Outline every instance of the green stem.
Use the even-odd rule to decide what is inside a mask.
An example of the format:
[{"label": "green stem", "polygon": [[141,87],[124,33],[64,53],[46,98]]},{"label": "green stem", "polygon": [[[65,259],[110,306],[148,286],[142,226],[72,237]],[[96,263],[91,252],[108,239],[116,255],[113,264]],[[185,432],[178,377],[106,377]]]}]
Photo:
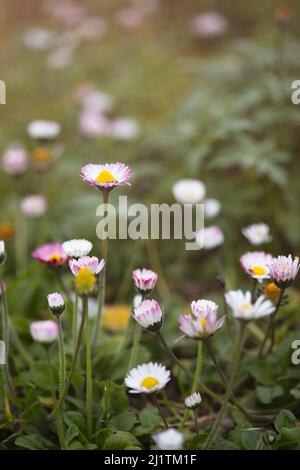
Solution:
[{"label": "green stem", "polygon": [[169,427],[165,416],[161,406],[160,405],[156,396],[155,393],[152,395],[152,399],[154,404],[157,408],[163,421],[165,428],[168,429]]},{"label": "green stem", "polygon": [[137,363],[138,354],[139,350],[139,346],[141,337],[142,330],[141,326],[137,323],[136,322],[135,328],[133,342],[130,358],[129,362],[129,366],[128,370],[130,371]]},{"label": "green stem", "polygon": [[262,343],[261,344],[259,351],[259,356],[260,358],[263,354],[264,348],[270,335],[271,335],[271,343],[268,352],[269,353],[273,350],[275,339],[275,318],[279,309],[280,308],[282,299],[284,295],[285,289],[281,289],[274,313],[270,315],[269,320],[269,322],[266,334]]},{"label": "green stem", "polygon": [[232,368],[231,375],[228,382],[227,389],[224,399],[223,403],[214,424],[208,437],[204,445],[203,450],[207,450],[210,446],[214,439],[220,423],[223,416],[227,408],[230,397],[232,395],[232,391],[237,370],[239,365],[243,347],[245,334],[245,324],[241,322],[240,331],[240,335],[239,340],[238,347],[234,363]]},{"label": "green stem", "polygon": [[92,371],[91,352],[90,329],[90,324],[88,318],[88,299],[86,296],[83,301],[83,314],[85,317],[85,322],[86,344],[86,401],[87,423],[87,430],[89,438],[92,434],[92,375]]},{"label": "green stem", "polygon": [[[108,240],[109,239],[105,238],[101,240],[101,258],[105,261],[105,265],[103,269],[101,274],[98,295],[98,309],[97,316],[94,329],[93,340],[93,347],[95,347],[97,343],[99,335],[100,329],[101,319],[102,313],[105,303],[106,278],[106,268],[108,252]],[[107,190],[102,191],[103,199],[103,204],[107,204],[109,199],[109,191]]]},{"label": "green stem", "polygon": [[253,282],[251,294],[251,298],[253,303],[255,302],[256,288],[257,290],[258,280],[256,279],[254,279]]},{"label": "green stem", "polygon": [[197,413],[197,409],[194,409],[193,411],[194,419],[195,427],[195,431],[198,436],[199,433],[199,429],[198,420]]},{"label": "green stem", "polygon": [[75,353],[77,341],[77,329],[78,311],[78,301],[79,301],[77,292],[75,290],[75,297],[73,305],[72,325],[73,344],[73,354]]},{"label": "green stem", "polygon": [[[60,414],[59,410],[58,410],[55,415],[55,421],[58,435],[60,444],[62,451],[65,447],[64,430],[64,428],[62,418],[61,414]],[[51,387],[52,396],[54,407],[56,406],[57,401],[55,389],[55,382],[53,374],[49,349],[49,347],[46,347],[47,360],[48,364],[49,376]]]},{"label": "green stem", "polygon": [[[190,393],[192,394],[193,393],[197,390],[198,386],[199,383],[201,379],[201,375],[203,358],[203,352],[202,341],[198,340],[198,344],[196,366]],[[183,429],[189,414],[190,410],[186,409],[181,422],[180,429],[181,430]]]},{"label": "green stem", "polygon": [[61,318],[60,314],[57,318],[58,327],[59,331],[59,397],[61,400],[63,393],[63,392],[65,385],[66,366],[65,361],[65,352],[64,345],[63,332]]}]

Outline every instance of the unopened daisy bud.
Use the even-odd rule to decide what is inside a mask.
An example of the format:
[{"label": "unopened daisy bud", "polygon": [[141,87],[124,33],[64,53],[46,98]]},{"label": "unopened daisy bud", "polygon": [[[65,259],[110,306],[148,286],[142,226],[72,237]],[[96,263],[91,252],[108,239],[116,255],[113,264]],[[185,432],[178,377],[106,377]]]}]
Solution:
[{"label": "unopened daisy bud", "polygon": [[269,283],[264,287],[263,292],[266,298],[270,300],[274,303],[277,304],[280,294],[281,290],[279,287],[278,288],[274,282],[270,282],[272,283]]},{"label": "unopened daisy bud", "polygon": [[185,398],[185,406],[188,408],[193,410],[198,408],[199,407],[202,400],[200,393],[196,392]]},{"label": "unopened daisy bud", "polygon": [[65,302],[61,294],[60,294],[56,292],[52,293],[47,296],[49,310],[54,314],[52,315],[58,316],[62,314],[64,312],[65,308]]},{"label": "unopened daisy bud", "polygon": [[56,322],[51,320],[46,320],[48,321],[39,321],[31,323],[30,328],[30,332],[33,339],[41,343],[50,343],[56,340],[58,336],[58,326]]},{"label": "unopened daisy bud", "polygon": [[135,285],[135,286],[141,294],[146,295],[150,293],[152,291],[156,284],[158,277],[156,273],[151,270],[147,269],[143,268],[145,269],[137,269],[133,271],[132,276],[133,281]]},{"label": "unopened daisy bud", "polygon": [[153,300],[146,300],[141,303],[138,307],[133,310],[133,316],[136,321],[144,328],[146,328],[153,332],[158,330],[162,327],[163,315],[160,306],[157,301],[152,299]]},{"label": "unopened daisy bud", "polygon": [[2,239],[0,242],[0,265],[4,262],[6,258],[5,243]]},{"label": "unopened daisy bud", "polygon": [[175,429],[171,428],[156,434],[153,437],[153,439],[160,450],[181,450],[184,442],[183,434]]},{"label": "unopened daisy bud", "polygon": [[93,247],[92,243],[90,241],[83,239],[73,239],[63,243],[63,249],[66,255],[71,258],[79,258],[85,256],[89,254]]},{"label": "unopened daisy bud", "polygon": [[299,262],[298,256],[293,259],[291,255],[288,256],[279,256],[273,259],[269,267],[270,272],[270,276],[272,280],[279,288],[284,289],[290,287],[296,277],[300,267]]}]

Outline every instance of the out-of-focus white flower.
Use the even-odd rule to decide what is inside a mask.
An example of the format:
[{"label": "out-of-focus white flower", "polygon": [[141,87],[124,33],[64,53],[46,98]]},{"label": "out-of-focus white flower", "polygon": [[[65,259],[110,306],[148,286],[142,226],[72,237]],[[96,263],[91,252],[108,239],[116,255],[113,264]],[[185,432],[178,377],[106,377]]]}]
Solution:
[{"label": "out-of-focus white flower", "polygon": [[24,215],[28,217],[37,218],[42,216],[46,213],[47,209],[47,203],[46,198],[42,195],[28,195],[21,200],[20,205],[21,210]]},{"label": "out-of-focus white flower", "polygon": [[106,32],[108,27],[107,22],[101,17],[92,16],[84,19],[82,21],[79,25],[76,31],[80,38],[88,40],[92,40],[102,38]]},{"label": "out-of-focus white flower", "polygon": [[105,116],[100,113],[87,109],[89,110],[84,110],[80,113],[79,120],[79,129],[81,134],[85,137],[91,138],[101,136],[111,136],[111,123],[109,119]]},{"label": "out-of-focus white flower", "polygon": [[44,28],[34,27],[25,32],[23,36],[23,41],[24,45],[30,48],[38,50],[45,50],[51,48],[55,43],[56,38],[56,34],[52,31],[48,30]]},{"label": "out-of-focus white flower", "polygon": [[30,332],[33,339],[41,343],[50,343],[56,340],[58,336],[58,327],[56,322],[51,320],[47,320],[45,321],[39,321],[31,323],[30,328]]},{"label": "out-of-focus white flower", "polygon": [[26,151],[23,147],[16,145],[12,145],[5,151],[2,157],[2,169],[8,174],[14,176],[19,175],[23,173],[27,170],[28,164],[28,156]]},{"label": "out-of-focus white flower", "polygon": [[194,409],[198,408],[202,400],[202,398],[199,392],[194,392],[194,393],[185,398],[185,406],[190,409]]},{"label": "out-of-focus white flower", "polygon": [[65,302],[61,294],[57,292],[53,292],[55,293],[48,294],[47,298],[48,304],[48,306],[51,312],[55,315],[60,315],[64,312],[65,308]]},{"label": "out-of-focus white flower", "polygon": [[144,269],[137,269],[133,271],[132,276],[135,286],[142,294],[146,294],[151,292],[155,286],[158,279],[158,275],[153,271],[148,269],[142,268]]},{"label": "out-of-focus white flower", "polygon": [[67,256],[71,258],[79,258],[85,256],[89,254],[93,247],[92,243],[90,241],[83,239],[73,239],[63,243],[63,249]]},{"label": "out-of-focus white flower", "polygon": [[206,191],[205,185],[200,181],[193,179],[182,179],[175,182],[172,188],[173,195],[176,201],[183,204],[193,204],[200,203],[203,199],[205,195]]},{"label": "out-of-focus white flower", "polygon": [[199,246],[200,247],[206,250],[208,250],[216,248],[224,243],[224,235],[222,231],[219,227],[215,226],[211,226],[199,230],[196,235],[196,240]]},{"label": "out-of-focus white flower", "polygon": [[209,11],[195,17],[190,21],[189,28],[191,33],[194,37],[207,40],[217,38],[225,34],[228,28],[228,22],[226,18],[221,14],[217,12],[213,11]]},{"label": "out-of-focus white flower", "polygon": [[53,0],[47,2],[47,8],[50,14],[57,20],[64,24],[65,26],[70,27],[78,25],[82,21],[86,18],[86,10],[85,6],[71,0],[61,0],[57,1]]},{"label": "out-of-focus white flower", "polygon": [[0,240],[0,265],[5,261],[6,255],[5,246],[5,242],[2,240]]},{"label": "out-of-focus white flower", "polygon": [[142,393],[150,394],[162,389],[166,386],[170,379],[170,371],[163,365],[156,363],[150,362],[150,363],[139,365],[135,368],[131,369],[125,378],[125,382],[126,386],[130,389],[129,393],[135,394]]},{"label": "out-of-focus white flower", "polygon": [[147,328],[151,331],[156,331],[161,328],[163,316],[160,306],[157,301],[152,299],[153,300],[144,300],[139,306],[134,309],[132,314],[134,318],[143,328]]},{"label": "out-of-focus white flower", "polygon": [[248,252],[241,256],[240,261],[241,266],[244,271],[250,276],[254,279],[257,279],[260,283],[265,279],[271,278],[270,277],[269,267],[272,260],[272,255],[268,253],[262,252]]},{"label": "out-of-focus white flower", "polygon": [[106,93],[99,91],[95,90],[91,90],[84,93],[80,100],[80,104],[84,107],[84,111],[92,113],[97,113],[101,114],[107,112],[111,110],[113,105],[113,100],[112,96]]},{"label": "out-of-focus white flower", "polygon": [[184,439],[183,434],[175,429],[171,428],[161,432],[154,435],[153,434],[153,439],[160,450],[177,450],[182,449],[183,443],[184,443]]},{"label": "out-of-focus white flower", "polygon": [[48,68],[53,69],[61,69],[71,64],[74,54],[74,47],[66,46],[60,46],[51,52],[48,56],[46,62]]},{"label": "out-of-focus white flower", "polygon": [[279,256],[271,261],[269,268],[270,268],[270,276],[276,285],[281,288],[286,288],[290,286],[296,277],[300,268],[298,256],[293,259],[291,255],[287,256]]},{"label": "out-of-focus white flower", "polygon": [[144,16],[138,9],[131,7],[127,7],[129,8],[123,8],[117,11],[115,15],[115,20],[122,26],[129,29],[134,29],[138,28],[142,26],[144,22]]},{"label": "out-of-focus white flower", "polygon": [[225,298],[226,302],[230,307],[234,316],[238,319],[248,321],[253,320],[270,315],[274,312],[276,307],[274,305],[270,300],[266,300],[264,295],[259,296],[255,303],[252,303],[251,297],[251,292],[248,291],[244,293],[240,290],[235,291],[230,291],[225,294]]},{"label": "out-of-focus white flower", "polygon": [[133,140],[139,137],[140,131],[138,123],[132,119],[124,117],[120,117],[115,119],[111,122],[111,136],[118,140]]},{"label": "out-of-focus white flower", "polygon": [[204,201],[204,214],[206,218],[214,218],[218,216],[220,212],[221,208],[221,204],[217,199],[211,198],[209,198]]},{"label": "out-of-focus white flower", "polygon": [[41,140],[51,140],[56,138],[59,134],[61,130],[60,124],[55,121],[45,120],[36,120],[29,123],[27,127],[27,131],[30,137],[34,139]]},{"label": "out-of-focus white flower", "polygon": [[257,246],[264,243],[271,241],[270,231],[270,227],[266,224],[264,223],[260,223],[258,224],[254,224],[244,228],[242,230],[243,235],[249,240],[251,244]]}]

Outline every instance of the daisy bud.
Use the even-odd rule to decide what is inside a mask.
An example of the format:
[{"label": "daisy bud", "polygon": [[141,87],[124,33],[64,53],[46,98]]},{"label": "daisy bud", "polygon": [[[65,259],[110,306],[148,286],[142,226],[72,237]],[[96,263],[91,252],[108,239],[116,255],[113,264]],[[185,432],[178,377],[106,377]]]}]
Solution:
[{"label": "daisy bud", "polygon": [[130,389],[128,393],[137,394],[143,393],[148,394],[154,393],[164,388],[170,379],[170,371],[166,369],[164,365],[159,364],[150,362],[150,363],[139,365],[131,370],[129,372],[125,378],[125,385]]},{"label": "daisy bud", "polygon": [[278,302],[281,290],[274,282],[270,282],[272,283],[269,283],[264,287],[263,292],[266,298],[270,300],[275,304]]},{"label": "daisy bud", "polygon": [[157,301],[152,299],[153,300],[146,300],[141,303],[138,307],[134,309],[132,314],[134,318],[142,327],[147,329],[153,332],[158,330],[162,327],[163,315],[161,309]]},{"label": "daisy bud", "polygon": [[56,340],[58,336],[58,326],[56,322],[51,320],[46,320],[48,321],[39,321],[31,323],[30,328],[30,332],[33,339],[38,342],[43,343],[50,343]]},{"label": "daisy bud", "polygon": [[65,308],[65,302],[61,294],[60,294],[56,292],[52,293],[47,296],[49,310],[54,314],[52,315],[58,316],[62,314],[64,312]]},{"label": "daisy bud", "polygon": [[0,265],[3,264],[6,258],[5,243],[2,239],[0,242]]},{"label": "daisy bud", "polygon": [[151,270],[147,269],[143,268],[145,269],[136,269],[132,274],[132,278],[136,288],[141,294],[146,295],[150,293],[155,286],[158,278],[157,274]]},{"label": "daisy bud", "polygon": [[284,289],[290,287],[296,277],[300,267],[299,262],[298,256],[293,259],[291,255],[287,256],[279,256],[273,259],[269,266],[270,272],[270,276],[272,280],[279,288]]},{"label": "daisy bud", "polygon": [[175,429],[171,428],[156,434],[153,436],[153,440],[154,440],[159,450],[177,450],[182,449],[182,448],[184,441],[183,434]]},{"label": "daisy bud", "polygon": [[199,407],[202,400],[200,393],[196,392],[185,398],[185,406],[188,408],[193,410],[198,408]]}]

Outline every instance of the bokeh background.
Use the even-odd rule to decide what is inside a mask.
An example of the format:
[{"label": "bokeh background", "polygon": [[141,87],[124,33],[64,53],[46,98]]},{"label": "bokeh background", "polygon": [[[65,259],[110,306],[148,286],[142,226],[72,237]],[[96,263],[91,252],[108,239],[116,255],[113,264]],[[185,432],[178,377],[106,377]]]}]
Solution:
[{"label": "bokeh background", "polygon": [[[82,237],[92,240],[97,248],[95,211],[100,199],[100,194],[81,181],[79,175],[81,165],[88,162],[126,162],[135,171],[131,187],[112,194],[116,201],[118,194],[126,194],[131,202],[173,202],[172,185],[179,178],[198,178],[206,185],[208,197],[215,197],[223,203],[221,213],[214,222],[222,228],[226,239],[223,250],[224,274],[229,287],[242,286],[248,282],[241,272],[238,261],[240,255],[251,248],[240,232],[242,227],[261,220],[271,225],[273,240],[268,247],[272,253],[298,254],[300,245],[299,196],[299,141],[300,109],[291,103],[291,82],[299,77],[300,40],[299,29],[300,4],[297,0],[284,2],[289,9],[289,20],[276,18],[276,11],[283,3],[272,0],[253,2],[234,0],[153,0],[65,1],[12,0],[1,2],[0,54],[1,78],[7,84],[7,105],[1,105],[0,145],[2,154],[12,142],[20,142],[32,155],[34,144],[25,131],[28,124],[33,119],[54,119],[62,125],[62,131],[55,145],[55,163],[45,172],[36,171],[33,164],[24,176],[16,179],[0,172],[0,238],[6,240],[9,254],[8,269],[11,278],[8,291],[13,313],[30,312],[31,317],[39,316],[45,307],[44,296],[56,284],[50,273],[30,258],[30,253],[38,243]],[[144,242],[127,240],[110,242],[107,303],[129,303],[133,295],[130,279],[132,268],[143,265],[149,265],[160,273],[159,295],[171,293],[182,302],[204,295],[214,295],[218,270],[210,252],[186,252],[182,241]],[[23,220],[16,208],[16,199],[29,193],[42,193],[48,198],[48,211],[41,220]],[[110,97],[112,106],[103,113],[105,120],[83,115],[82,96],[93,88]],[[16,278],[14,256],[21,238],[26,241],[27,262]],[[218,15],[205,33],[205,25],[197,29],[192,19],[208,11]],[[107,130],[107,122],[115,124],[114,130]]]}]

